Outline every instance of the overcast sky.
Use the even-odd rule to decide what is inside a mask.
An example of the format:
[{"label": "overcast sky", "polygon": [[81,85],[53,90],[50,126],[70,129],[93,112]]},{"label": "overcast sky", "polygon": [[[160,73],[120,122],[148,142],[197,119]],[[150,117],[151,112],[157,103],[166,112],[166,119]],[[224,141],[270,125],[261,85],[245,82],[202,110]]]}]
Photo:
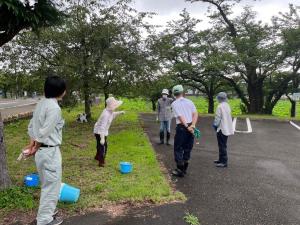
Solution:
[{"label": "overcast sky", "polygon": [[[158,14],[150,21],[156,25],[165,25],[167,21],[173,20],[178,18],[180,12],[185,8],[192,14],[192,16],[203,20],[202,26],[207,27],[209,26],[207,17],[206,13],[208,4],[198,2],[192,4],[183,0],[135,0],[133,5],[137,10],[142,11],[150,11]],[[236,6],[234,10],[235,14],[239,14],[245,5],[251,5],[258,14],[258,19],[266,22],[270,22],[272,16],[277,14],[281,11],[287,11],[290,3],[300,6],[300,0],[260,0],[256,1],[248,0],[242,0],[242,3]]]}]

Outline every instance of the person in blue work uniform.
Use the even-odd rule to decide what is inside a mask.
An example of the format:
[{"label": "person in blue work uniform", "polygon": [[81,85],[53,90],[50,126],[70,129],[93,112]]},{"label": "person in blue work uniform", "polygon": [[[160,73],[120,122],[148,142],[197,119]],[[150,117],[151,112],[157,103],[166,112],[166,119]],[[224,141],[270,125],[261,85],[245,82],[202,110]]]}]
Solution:
[{"label": "person in blue work uniform", "polygon": [[173,95],[177,98],[172,104],[172,109],[174,113],[176,120],[176,131],[174,143],[174,152],[175,160],[177,168],[173,170],[172,175],[179,177],[184,177],[187,172],[188,167],[192,149],[193,149],[194,139],[194,131],[198,118],[198,113],[194,103],[190,100],[184,97],[184,90],[182,85],[177,85],[172,89]]},{"label": "person in blue work uniform", "polygon": [[60,218],[56,217],[57,212],[56,209],[61,185],[62,169],[62,159],[60,150],[60,146],[62,143],[62,129],[64,125],[64,121],[61,114],[61,109],[58,103],[64,96],[66,92],[66,84],[64,80],[57,76],[51,76],[46,79],[44,86],[44,90],[45,98],[38,103],[34,111],[33,116],[28,127],[28,133],[30,137],[30,144],[25,148],[29,150],[29,155],[31,156],[35,155],[35,160],[37,169],[41,183],[41,191],[40,202],[36,221],[37,225],[59,225],[64,221]]}]

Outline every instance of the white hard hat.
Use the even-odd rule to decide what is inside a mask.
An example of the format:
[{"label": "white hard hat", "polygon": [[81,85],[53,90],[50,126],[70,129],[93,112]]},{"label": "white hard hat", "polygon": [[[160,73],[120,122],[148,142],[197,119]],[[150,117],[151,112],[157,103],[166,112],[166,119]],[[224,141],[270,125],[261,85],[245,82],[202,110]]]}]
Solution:
[{"label": "white hard hat", "polygon": [[162,92],[162,94],[169,95],[169,90],[167,89],[163,89]]}]

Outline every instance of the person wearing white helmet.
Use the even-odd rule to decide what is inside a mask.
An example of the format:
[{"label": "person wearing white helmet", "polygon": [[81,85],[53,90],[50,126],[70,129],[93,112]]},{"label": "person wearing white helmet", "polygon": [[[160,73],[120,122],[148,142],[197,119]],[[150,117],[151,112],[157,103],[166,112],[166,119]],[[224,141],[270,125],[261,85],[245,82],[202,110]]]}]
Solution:
[{"label": "person wearing white helmet", "polygon": [[228,136],[233,135],[234,131],[231,113],[231,109],[228,103],[226,102],[228,101],[227,94],[224,92],[220,92],[217,96],[217,100],[219,103],[218,107],[217,107],[215,119],[213,125],[214,128],[217,133],[217,137],[219,149],[219,159],[214,161],[217,167],[223,168],[227,167],[228,163],[227,148],[227,144]]},{"label": "person wearing white helmet", "polygon": [[194,139],[194,131],[198,118],[198,113],[194,103],[190,100],[184,97],[184,90],[182,85],[177,85],[172,89],[173,94],[177,99],[172,103],[172,107],[174,114],[176,118],[176,131],[174,143],[174,152],[175,160],[177,167],[172,173],[175,176],[180,177],[184,177],[187,172],[188,167],[192,149],[193,149]]},{"label": "person wearing white helmet", "polygon": [[95,158],[95,159],[99,161],[99,167],[104,167],[105,163],[105,160],[108,148],[107,141],[107,137],[109,133],[109,129],[112,122],[117,116],[126,113],[123,111],[115,112],[115,111],[118,107],[122,105],[123,102],[117,100],[113,97],[109,97],[106,101],[106,107],[103,111],[98,120],[95,124],[94,127],[94,133],[96,140],[96,144],[97,152]]},{"label": "person wearing white helmet", "polygon": [[167,89],[163,89],[162,92],[162,97],[158,100],[157,113],[157,119],[160,123],[160,144],[164,144],[165,131],[167,135],[166,142],[167,145],[170,145],[169,141],[170,141],[171,130],[171,126],[172,114],[171,105],[173,101],[173,99],[168,97],[169,95],[169,90]]}]

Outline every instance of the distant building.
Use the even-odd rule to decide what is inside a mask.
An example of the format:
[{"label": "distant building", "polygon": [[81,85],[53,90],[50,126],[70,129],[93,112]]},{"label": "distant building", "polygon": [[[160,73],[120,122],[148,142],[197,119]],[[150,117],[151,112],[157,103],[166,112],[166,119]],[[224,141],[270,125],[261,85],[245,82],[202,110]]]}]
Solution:
[{"label": "distant building", "polygon": [[196,89],[187,89],[185,93],[187,96],[199,96],[200,94],[200,92]]}]

